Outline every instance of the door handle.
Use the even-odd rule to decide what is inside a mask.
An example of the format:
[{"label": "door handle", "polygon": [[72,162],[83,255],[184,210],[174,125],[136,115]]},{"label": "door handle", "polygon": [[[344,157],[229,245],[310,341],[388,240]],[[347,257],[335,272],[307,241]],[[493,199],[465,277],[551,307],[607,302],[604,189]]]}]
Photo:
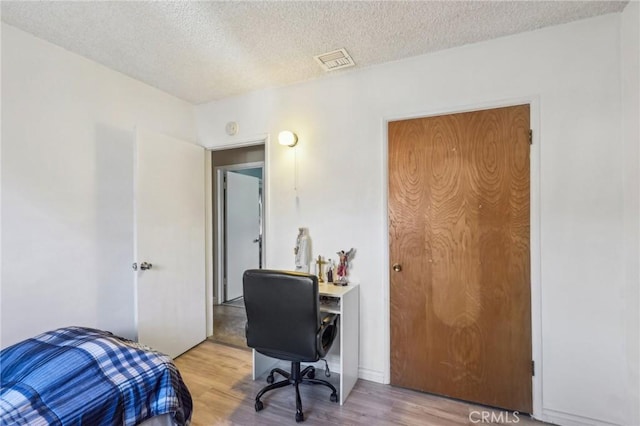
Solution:
[{"label": "door handle", "polygon": [[[151,269],[153,265],[151,263],[143,262],[140,265],[140,269],[142,270],[146,270]],[[135,261],[132,265],[133,270],[136,271],[138,270],[138,265]]]},{"label": "door handle", "polygon": [[153,265],[151,263],[143,262],[140,265],[140,269],[142,270],[146,270],[151,269]]},{"label": "door handle", "polygon": [[399,272],[402,271],[402,266],[400,264],[396,263],[394,264],[393,264],[392,268],[395,272]]},{"label": "door handle", "polygon": [[261,237],[259,237],[255,239],[254,238],[253,243],[257,243],[261,241]]}]

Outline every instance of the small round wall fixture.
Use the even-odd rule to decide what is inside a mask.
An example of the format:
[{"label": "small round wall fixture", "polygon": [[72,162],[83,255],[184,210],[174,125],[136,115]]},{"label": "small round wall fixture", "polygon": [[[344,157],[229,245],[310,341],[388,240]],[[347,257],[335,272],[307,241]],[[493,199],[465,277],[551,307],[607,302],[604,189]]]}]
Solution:
[{"label": "small round wall fixture", "polygon": [[288,147],[293,147],[297,144],[298,140],[297,136],[294,132],[286,130],[285,131],[281,131],[278,136],[278,140],[281,145],[290,146]]},{"label": "small round wall fixture", "polygon": [[233,121],[231,121],[226,124],[225,129],[226,133],[230,136],[233,136],[237,134],[238,130],[238,126],[237,122]]}]

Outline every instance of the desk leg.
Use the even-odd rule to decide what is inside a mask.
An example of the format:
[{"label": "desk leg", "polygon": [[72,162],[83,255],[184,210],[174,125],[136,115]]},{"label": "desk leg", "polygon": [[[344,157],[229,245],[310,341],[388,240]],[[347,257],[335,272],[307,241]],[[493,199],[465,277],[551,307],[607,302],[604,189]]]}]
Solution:
[{"label": "desk leg", "polygon": [[278,360],[267,356],[260,353],[253,349],[253,380],[255,380],[259,377],[268,372],[278,364]]},{"label": "desk leg", "polygon": [[345,294],[342,298],[341,308],[340,343],[340,358],[341,362],[340,381],[340,404],[342,405],[348,396],[358,379],[359,355],[359,285],[351,291]]}]

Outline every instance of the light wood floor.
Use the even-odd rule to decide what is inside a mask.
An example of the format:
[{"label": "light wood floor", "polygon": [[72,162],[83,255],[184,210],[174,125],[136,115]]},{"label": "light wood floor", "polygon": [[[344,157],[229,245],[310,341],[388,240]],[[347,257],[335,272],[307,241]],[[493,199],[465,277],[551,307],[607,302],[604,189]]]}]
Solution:
[{"label": "light wood floor", "polygon": [[[206,341],[177,358],[175,362],[192,394],[194,405],[192,425],[295,425],[295,392],[293,387],[287,387],[270,392],[263,397],[264,409],[256,414],[254,407],[254,399],[257,392],[267,383],[263,380],[254,382],[251,377],[251,351]],[[488,424],[479,422],[482,411],[491,411],[487,408],[453,400],[363,380],[359,380],[343,406],[329,401],[330,391],[323,386],[301,386],[301,396],[306,425],[465,425]],[[518,425],[541,425],[545,424],[520,415]],[[517,423],[512,415],[510,424]],[[497,416],[501,411],[494,410]],[[508,423],[504,421],[492,424]],[[319,372],[318,379],[323,375]]]}]

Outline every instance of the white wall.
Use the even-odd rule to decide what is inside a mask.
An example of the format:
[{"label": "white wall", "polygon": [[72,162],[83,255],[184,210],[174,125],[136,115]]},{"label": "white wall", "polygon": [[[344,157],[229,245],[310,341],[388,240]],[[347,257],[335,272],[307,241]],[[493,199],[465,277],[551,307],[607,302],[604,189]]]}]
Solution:
[{"label": "white wall", "polygon": [[[297,150],[297,193],[294,189],[294,150],[278,146],[273,136],[267,160],[267,266],[289,268],[294,264],[292,250],[298,225],[308,227],[313,240],[314,255],[333,257],[337,250],[355,247],[358,251],[353,264],[353,277],[361,283],[361,377],[382,381],[388,376],[388,236],[386,232],[386,140],[385,119],[431,114],[526,98],[534,100],[532,116],[536,137],[532,155],[537,182],[533,182],[533,218],[540,221],[539,234],[531,237],[541,245],[541,252],[533,246],[534,279],[541,283],[541,304],[542,343],[535,344],[543,358],[536,360],[543,385],[537,389],[536,415],[561,424],[604,422],[631,424],[632,386],[628,376],[638,355],[625,346],[627,338],[638,334],[638,324],[625,309],[627,297],[637,297],[637,287],[626,281],[625,268],[638,260],[625,260],[625,176],[631,189],[637,188],[637,162],[629,162],[629,175],[624,174],[625,152],[621,128],[620,14],[614,14],[346,73],[287,87],[267,90],[196,107],[199,143],[212,147],[227,146],[285,129],[297,131],[300,141]],[[239,134],[232,138],[223,133],[226,121],[238,121]]]},{"label": "white wall", "polygon": [[2,23],[2,209],[1,346],[6,346],[33,335],[59,326],[76,325],[103,328],[128,337],[135,337],[133,273],[130,266],[133,260],[133,133],[135,125],[188,140],[195,140],[194,106]]},{"label": "white wall", "polygon": [[640,128],[640,2],[630,2],[625,8],[621,16],[621,43],[623,128],[622,126],[625,158],[624,169],[624,205],[626,284],[625,312],[627,323],[626,349],[629,360],[636,360],[628,365],[628,378],[632,400],[637,402],[631,406],[628,414],[629,424],[640,425],[640,334],[637,329],[637,325],[640,321]]}]

